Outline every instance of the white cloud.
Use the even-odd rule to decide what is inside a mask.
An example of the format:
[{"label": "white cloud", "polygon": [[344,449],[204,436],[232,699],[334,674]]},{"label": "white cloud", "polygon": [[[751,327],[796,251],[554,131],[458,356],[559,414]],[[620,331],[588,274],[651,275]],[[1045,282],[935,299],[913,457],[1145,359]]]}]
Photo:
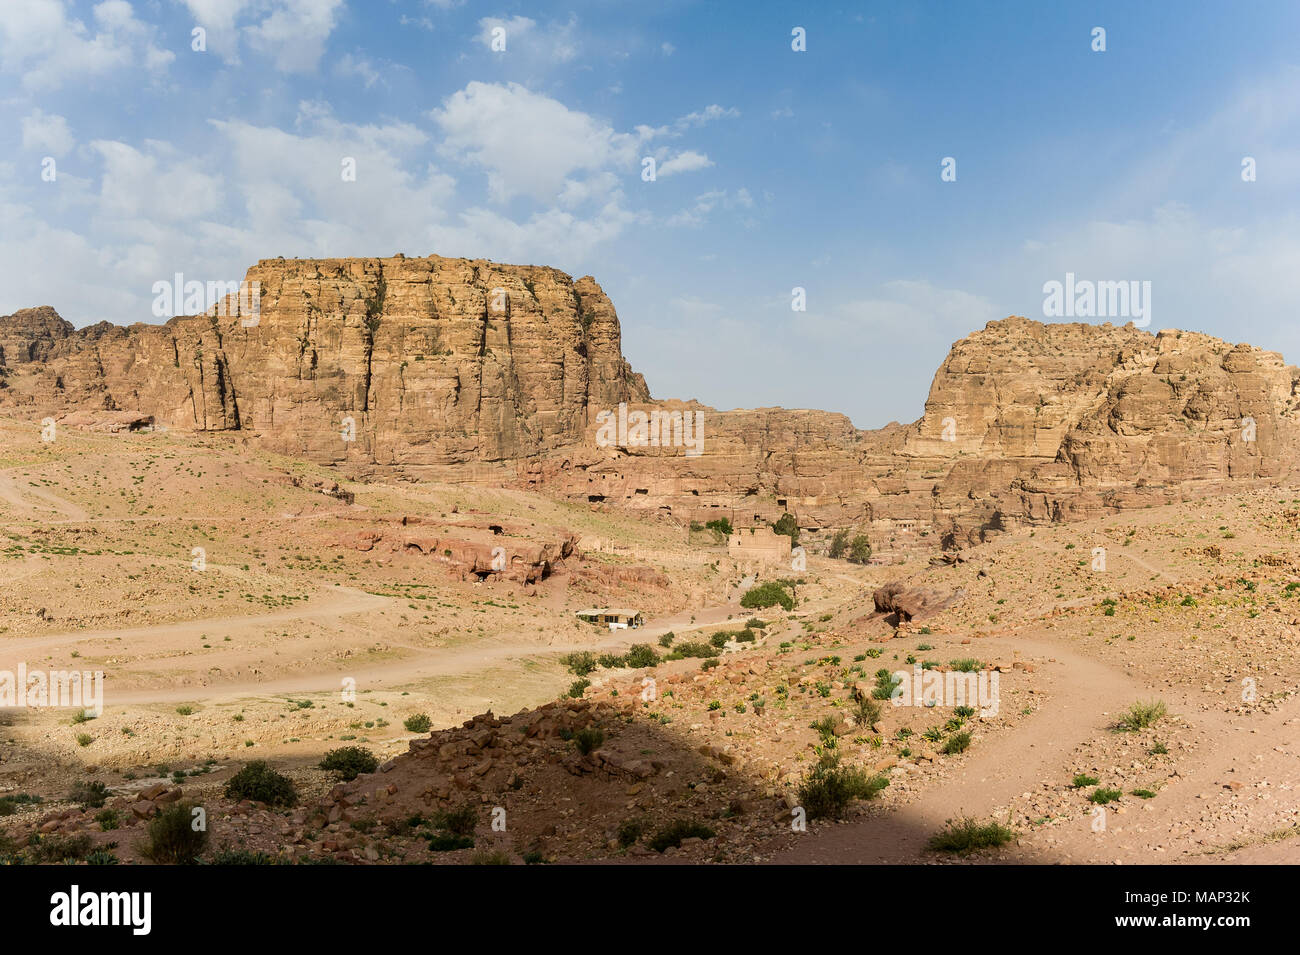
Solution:
[{"label": "white cloud", "polygon": [[335,74],[344,77],[354,76],[360,79],[364,88],[369,89],[382,79],[378,70],[370,60],[360,55],[354,55],[349,53],[342,56],[337,62],[334,69]]},{"label": "white cloud", "polygon": [[182,0],[198,25],[207,31],[207,49],[221,56],[227,64],[239,64],[241,37],[250,49],[272,59],[277,70],[288,73],[307,73],[315,71],[344,6],[344,0]]},{"label": "white cloud", "polygon": [[314,72],[324,52],[326,43],[336,24],[344,0],[284,0],[260,23],[246,27],[244,31],[252,48],[272,59],[277,70],[289,73]]},{"label": "white cloud", "polygon": [[124,0],[105,0],[92,8],[93,29],[80,20],[70,16],[63,0],[25,0],[0,4],[0,72],[19,74],[23,88],[32,91],[47,91],[78,83],[87,79],[143,67],[149,74],[158,75],[165,71],[176,55],[155,45],[155,29],[135,18],[131,5]]},{"label": "white cloud", "polygon": [[745,210],[752,209],[755,204],[752,196],[747,189],[743,187],[733,192],[726,190],[714,190],[698,195],[690,207],[667,218],[664,223],[669,226],[701,227],[715,209],[720,208],[729,211]]},{"label": "white cloud", "polygon": [[474,82],[446,99],[441,107],[430,114],[444,134],[443,154],[482,168],[488,176],[489,197],[500,203],[521,195],[547,202],[562,194],[574,195],[583,190],[591,192],[593,183],[582,181],[601,173],[601,182],[611,182],[605,172],[628,172],[637,165],[636,137],[616,132],[609,125],[546,96],[532,92],[517,84],[502,85]]},{"label": "white cloud", "polygon": [[40,150],[57,157],[63,156],[73,148],[75,141],[67,122],[63,116],[55,114],[46,114],[38,108],[22,120],[22,144],[24,149]]},{"label": "white cloud", "polygon": [[711,167],[715,164],[704,154],[691,150],[679,153],[658,166],[657,173],[658,177],[669,177],[679,173],[696,171]]}]

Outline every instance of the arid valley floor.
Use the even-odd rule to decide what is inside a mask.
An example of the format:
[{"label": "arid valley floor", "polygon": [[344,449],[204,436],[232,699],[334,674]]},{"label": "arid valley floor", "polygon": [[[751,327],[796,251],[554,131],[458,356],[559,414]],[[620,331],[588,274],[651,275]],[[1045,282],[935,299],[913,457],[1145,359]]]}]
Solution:
[{"label": "arid valley floor", "polygon": [[[11,414],[0,421],[0,665],[105,671],[104,713],[80,722],[67,710],[5,710],[0,719],[0,824],[14,853],[81,837],[133,863],[148,819],[173,800],[205,806],[213,851],[250,850],[281,861],[412,862],[1298,862],[1300,850],[1300,486],[1257,487],[1079,521],[1020,529],[942,557],[937,542],[891,563],[860,565],[810,552],[805,571],[765,568],[754,579],[713,536],[596,504],[559,500],[536,492],[395,480],[343,481],[338,471],[242,444],[238,433],[104,432],[66,427],[49,443],[30,419]],[[854,700],[878,687],[877,672],[917,665],[997,672],[1002,690],[997,715],[958,714],[950,707],[882,706],[875,721],[854,723]],[[449,574],[438,539],[482,534],[504,543],[575,542],[543,581]],[[828,748],[889,784],[838,820],[791,827],[800,781]],[[261,758],[294,780],[298,804],[279,809],[223,795],[232,774]],[[1015,836],[1003,846],[960,856],[929,849],[933,835],[959,817],[1003,823]],[[619,654],[640,643],[666,658],[674,647],[720,643],[719,655],[594,668],[579,685],[570,653]],[[891,581],[952,597],[951,607],[907,621],[876,610],[872,592]],[[368,747],[383,764],[348,783],[317,767],[326,751],[348,745]],[[587,606],[639,606],[648,617],[644,628],[609,632],[574,619]],[[797,605],[748,611],[738,601],[752,584],[790,578]],[[1131,705],[1160,701],[1166,711],[1145,728],[1116,729]],[[108,790],[98,807],[69,799],[76,785],[98,781]],[[471,820],[439,835],[438,823],[468,805]],[[689,836],[655,842],[676,821]],[[431,730],[404,728],[423,713]]]}]

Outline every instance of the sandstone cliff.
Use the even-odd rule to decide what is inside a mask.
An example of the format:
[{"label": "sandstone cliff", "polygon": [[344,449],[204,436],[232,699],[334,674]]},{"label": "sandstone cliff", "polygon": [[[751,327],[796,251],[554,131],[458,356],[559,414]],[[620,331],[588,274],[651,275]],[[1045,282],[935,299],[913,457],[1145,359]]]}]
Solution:
[{"label": "sandstone cliff", "polygon": [[138,412],[169,428],[244,431],[264,447],[321,461],[403,468],[489,464],[519,460],[582,440],[589,406],[650,399],[644,381],[622,360],[618,320],[608,299],[591,277],[575,281],[556,270],[435,257],[415,259],[264,260],[249,270],[246,281],[260,283],[260,314],[251,328],[233,306],[213,310],[228,314],[179,317],[161,325],[71,327],[48,308],[25,310],[0,321],[0,346],[9,383],[5,402],[43,414],[82,408]]},{"label": "sandstone cliff", "polygon": [[[104,323],[77,330],[46,306],[0,318],[0,407],[10,413],[60,417],[73,426],[93,426],[95,417],[179,429],[236,432],[258,446],[339,466],[353,474],[517,484],[599,506],[635,507],[681,524],[726,516],[739,525],[770,521],[789,510],[807,530],[869,526],[873,537],[922,534],[953,547],[1024,525],[1081,518],[1129,507],[1181,500],[1242,484],[1280,481],[1292,475],[1300,448],[1300,372],[1273,353],[1195,333],[1080,324],[1045,324],[1015,317],[990,324],[955,344],[934,379],[923,417],[913,424],[863,432],[838,413],[773,408],[721,412],[694,403],[656,402],[621,354],[619,318],[592,278],[575,280],[553,269],[474,260],[394,257],[382,259],[262,260],[246,277],[261,284],[260,312],[253,327],[229,302],[215,313],[123,328]],[[597,441],[601,420],[622,403],[624,412],[698,417],[702,453],[690,454],[679,444]]]}]

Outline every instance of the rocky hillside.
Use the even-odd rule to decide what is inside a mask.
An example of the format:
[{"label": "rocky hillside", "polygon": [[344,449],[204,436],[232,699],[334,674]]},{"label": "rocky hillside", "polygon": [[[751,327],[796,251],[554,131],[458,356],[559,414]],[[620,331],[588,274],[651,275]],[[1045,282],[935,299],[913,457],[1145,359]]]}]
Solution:
[{"label": "rocky hillside", "polygon": [[[950,548],[984,540],[1017,526],[1091,517],[1128,507],[1177,502],[1236,486],[1279,481],[1295,470],[1300,439],[1296,409],[1300,373],[1277,354],[1195,333],[1080,324],[1045,324],[1015,317],[992,323],[955,344],[934,379],[923,416],[914,424],[861,432],[842,414],[777,408],[721,411],[686,402],[652,402],[644,381],[621,356],[619,321],[608,298],[590,276],[576,281],[553,269],[472,260],[398,257],[383,259],[263,260],[246,277],[261,284],[261,311],[253,328],[236,313],[176,318],[164,325],[94,326],[76,331],[47,306],[0,318],[0,406],[39,418],[52,414],[73,426],[148,421],[170,428],[233,431],[261,447],[345,467],[349,472],[525,486],[592,504],[640,509],[681,524],[724,516],[743,526],[791,512],[812,535],[838,527],[863,527],[877,542],[919,534]],[[601,419],[624,402],[628,410],[698,416],[702,451],[597,440]]]}]

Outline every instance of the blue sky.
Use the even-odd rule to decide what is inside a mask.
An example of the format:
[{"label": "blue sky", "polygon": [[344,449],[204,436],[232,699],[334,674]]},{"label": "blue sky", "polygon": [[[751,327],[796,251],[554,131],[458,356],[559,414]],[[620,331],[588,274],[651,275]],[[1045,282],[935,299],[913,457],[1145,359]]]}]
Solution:
[{"label": "blue sky", "polygon": [[[1300,46],[1300,4],[953,3],[775,4],[456,3],[451,0],[8,0],[0,5],[0,312],[49,303],[74,323],[151,321],[152,284],[177,272],[205,281],[237,278],[259,257],[438,254],[553,266],[599,279],[621,314],[625,353],[659,397],[693,397],[722,408],[779,405],[843,411],[861,428],[918,418],[933,373],[953,341],[1009,313],[1043,319],[1043,283],[1065,278],[1151,281],[1151,330],[1177,326],[1253,343],[1300,361]],[[356,182],[340,180],[343,156],[357,159]],[[940,181],[942,158],[956,159],[957,181]],[[807,311],[791,311],[793,287],[807,289]],[[806,29],[807,51],[790,49],[795,26]],[[640,177],[646,155],[659,164],[655,182]],[[1242,159],[1255,159],[1257,180],[1242,181]],[[490,49],[493,28],[505,29],[505,52]],[[1096,26],[1106,29],[1106,52],[1091,49]],[[194,28],[205,29],[206,51],[191,50]],[[41,178],[45,159],[55,159],[56,180]]]}]

